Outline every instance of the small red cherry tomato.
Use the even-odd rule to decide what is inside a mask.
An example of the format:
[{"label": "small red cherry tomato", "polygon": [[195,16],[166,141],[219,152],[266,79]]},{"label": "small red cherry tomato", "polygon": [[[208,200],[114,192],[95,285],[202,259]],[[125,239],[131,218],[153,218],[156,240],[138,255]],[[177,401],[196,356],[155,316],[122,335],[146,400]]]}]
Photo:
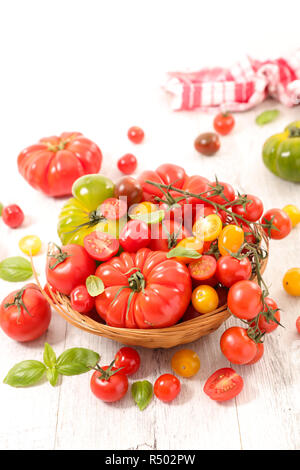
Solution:
[{"label": "small red cherry tomato", "polygon": [[17,205],[16,206],[15,204],[4,207],[2,211],[2,218],[4,223],[8,226],[12,228],[17,228],[23,223],[24,219],[24,214],[21,208]]},{"label": "small red cherry tomato", "polygon": [[[271,297],[266,297],[265,300],[264,314],[262,313],[260,314],[258,322],[258,327],[261,333],[272,333],[279,325],[275,321],[280,322],[280,312],[277,304]],[[250,326],[253,327],[255,326],[255,323],[251,323]],[[269,312],[267,306],[268,306],[270,310]]]},{"label": "small red cherry tomato", "polygon": [[[206,198],[218,204],[222,204],[223,205],[229,202],[231,202],[235,200],[235,192],[233,187],[228,183],[222,182],[218,182],[218,183],[214,181],[215,182],[209,183],[212,188],[207,194]],[[224,188],[223,189],[224,197],[223,196],[218,194],[213,195],[217,190],[217,184]]]},{"label": "small red cherry tomato", "polygon": [[248,280],[237,281],[229,290],[228,297],[228,307],[232,314],[241,319],[247,320],[251,320],[255,317],[261,312],[263,308],[262,301],[262,291],[256,282]]},{"label": "small red cherry tomato", "polygon": [[233,363],[242,365],[248,363],[253,360],[256,355],[257,351],[257,346],[254,340],[249,337],[245,328],[239,327],[231,327],[225,331],[221,337],[220,342],[221,351],[228,360]]},{"label": "small red cherry tomato", "polygon": [[[261,220],[261,223],[268,225],[264,229],[265,233],[272,239],[282,239],[286,237],[290,233],[292,229],[292,225],[290,217],[281,209],[269,209],[264,215]],[[271,223],[275,228],[270,227]]]},{"label": "small red cherry tomato", "polygon": [[207,156],[211,156],[213,155],[219,150],[220,146],[220,140],[218,135],[214,133],[210,132],[205,133],[201,134],[195,139],[194,145],[196,150],[200,153]]},{"label": "small red cherry tomato", "polygon": [[91,311],[93,309],[95,302],[93,297],[89,295],[88,291],[85,285],[81,285],[73,289],[70,295],[71,305],[74,310],[79,312],[80,313],[87,313]]},{"label": "small red cherry tomato", "polygon": [[102,368],[100,368],[94,372],[91,378],[90,385],[92,393],[98,398],[105,402],[114,402],[118,401],[127,393],[128,387],[128,379],[126,375],[114,367],[109,366],[105,366]]},{"label": "small red cherry tomato", "polygon": [[264,344],[262,343],[258,343],[257,346],[257,350],[256,354],[253,359],[249,362],[248,361],[247,365],[252,365],[258,362],[262,357],[264,353]]},{"label": "small red cherry tomato", "polygon": [[150,242],[150,231],[148,226],[145,222],[137,220],[130,220],[124,227],[121,232],[119,240],[120,244],[125,251],[130,252],[137,252],[140,248],[144,248],[148,246]]},{"label": "small red cherry tomato", "polygon": [[216,131],[217,132],[223,136],[229,134],[233,128],[235,124],[235,120],[233,116],[229,113],[225,112],[226,113],[219,113],[214,119],[213,124]]},{"label": "small red cherry tomato", "polygon": [[127,175],[128,175],[132,173],[136,170],[137,166],[137,161],[136,157],[132,154],[129,153],[124,155],[118,160],[117,165],[119,170],[123,173]]},{"label": "small red cherry tomato", "polygon": [[232,212],[241,216],[250,222],[254,222],[258,220],[262,216],[264,208],[263,205],[262,201],[257,197],[253,195],[249,194],[246,195],[242,195],[242,197],[246,197],[246,199],[252,202],[248,202],[245,204],[245,208],[242,204],[233,205],[232,208]]},{"label": "small red cherry tomato", "polygon": [[131,375],[137,372],[140,366],[140,356],[138,352],[134,349],[130,347],[123,347],[116,353],[115,360],[115,364],[114,364],[117,369],[122,367],[122,372],[126,375]]},{"label": "small red cherry tomato", "polygon": [[216,269],[216,276],[219,282],[225,286],[230,287],[237,282],[242,280],[246,280],[250,279],[252,272],[252,268],[251,263],[248,258],[244,258],[240,260],[228,255],[220,257],[217,262]]},{"label": "small red cherry tomato", "polygon": [[202,255],[202,257],[198,260],[193,261],[189,265],[189,270],[191,277],[197,281],[203,281],[212,278],[216,272],[217,262],[214,256],[208,255]]},{"label": "small red cherry tomato", "polygon": [[119,250],[120,246],[119,241],[109,234],[97,231],[98,232],[93,232],[88,235],[84,237],[84,246],[89,255],[94,259],[98,261],[106,261],[116,255]]},{"label": "small red cherry tomato", "polygon": [[130,141],[136,144],[138,144],[142,142],[144,138],[144,132],[140,127],[136,126],[131,126],[133,127],[130,127],[127,134]]},{"label": "small red cherry tomato", "polygon": [[171,374],[162,374],[156,381],[154,385],[154,393],[158,399],[165,402],[169,402],[173,400],[177,397],[180,392],[181,388],[181,384],[178,378]]},{"label": "small red cherry tomato", "polygon": [[229,400],[233,398],[239,394],[243,388],[244,383],[242,377],[235,372],[232,368],[223,368],[218,370],[211,375],[206,382],[204,386],[204,391],[211,399],[215,401],[222,402]]},{"label": "small red cherry tomato", "polygon": [[299,334],[300,334],[300,316],[299,316],[296,321],[296,327]]},{"label": "small red cherry tomato", "polygon": [[100,206],[100,211],[101,213],[106,219],[111,220],[118,220],[125,216],[127,212],[127,204],[124,200],[115,198],[109,198],[104,201]]}]

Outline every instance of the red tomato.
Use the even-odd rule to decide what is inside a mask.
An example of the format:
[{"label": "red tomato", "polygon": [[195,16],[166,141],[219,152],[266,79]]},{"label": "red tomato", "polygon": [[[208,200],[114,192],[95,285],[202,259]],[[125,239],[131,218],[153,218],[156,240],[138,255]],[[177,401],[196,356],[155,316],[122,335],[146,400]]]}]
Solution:
[{"label": "red tomato", "polygon": [[86,313],[90,312],[93,308],[95,303],[95,301],[93,297],[89,295],[88,291],[85,285],[81,285],[73,289],[70,295],[71,305],[74,310],[79,312],[82,313]]},{"label": "red tomato", "polygon": [[253,231],[251,231],[250,226],[243,222],[244,221],[239,221],[237,225],[241,227],[243,229],[245,236],[245,240],[247,243],[254,244],[257,242],[256,236],[255,236]]},{"label": "red tomato", "polygon": [[[277,321],[278,322],[280,322],[280,312],[279,312],[277,303],[272,299],[270,297],[266,297],[265,302],[270,309],[276,311],[274,310],[278,310],[275,312],[268,312],[268,310],[266,306],[264,308],[264,316],[262,313],[259,317],[258,323],[258,327],[261,333],[270,333],[274,331],[279,325],[273,320],[273,316]],[[251,323],[251,327],[255,327],[255,323]]]},{"label": "red tomato", "polygon": [[246,364],[248,365],[252,365],[258,362],[262,357],[264,353],[264,344],[262,343],[258,343],[257,345],[257,349],[256,354],[252,360],[251,361]]},{"label": "red tomato", "polygon": [[146,182],[147,180],[158,183],[167,185],[171,184],[177,188],[182,189],[186,176],[185,170],[181,167],[173,164],[163,164],[156,169],[156,171],[145,171],[138,177],[138,181],[141,185],[143,189],[143,194],[144,200],[154,202],[156,197],[162,198],[164,194],[160,189]]},{"label": "red tomato", "polygon": [[12,228],[17,228],[23,223],[24,219],[24,214],[21,208],[17,205],[16,206],[15,204],[4,207],[2,211],[2,218],[4,223],[8,226]]},{"label": "red tomato", "polygon": [[145,222],[138,220],[130,220],[124,227],[121,232],[119,240],[120,244],[125,251],[130,252],[135,252],[142,248],[144,248],[148,246],[150,242],[150,230],[148,226]]},{"label": "red tomato", "polygon": [[264,224],[272,223],[275,228],[271,229],[267,227],[264,227],[264,231],[270,238],[275,239],[280,239],[284,238],[291,232],[292,226],[291,219],[283,210],[279,209],[269,209],[264,215],[261,220],[261,223]]},{"label": "red tomato", "polygon": [[98,261],[106,261],[116,255],[119,250],[120,246],[119,241],[109,234],[97,231],[98,232],[93,232],[88,235],[84,237],[84,247],[90,256],[94,259]]},{"label": "red tomato", "polygon": [[217,183],[215,181],[209,184],[213,187],[212,188],[205,197],[210,200],[218,204],[222,204],[223,205],[229,202],[230,202],[234,201],[235,197],[235,192],[233,188],[230,184],[223,182],[218,182],[219,185],[223,187],[223,191],[225,198],[223,196],[219,195],[212,195],[216,190]]},{"label": "red tomato", "polygon": [[154,393],[158,399],[165,402],[169,402],[173,400],[177,397],[180,392],[181,388],[181,384],[178,378],[171,374],[162,374],[156,381],[154,385]]},{"label": "red tomato", "polygon": [[115,360],[115,364],[114,364],[117,369],[122,367],[122,372],[126,375],[131,375],[137,372],[140,366],[140,356],[138,352],[134,349],[130,347],[123,347],[116,353]]},{"label": "red tomato", "polygon": [[219,137],[217,134],[210,132],[206,132],[208,133],[203,133],[201,134],[195,139],[194,144],[195,149],[200,153],[207,156],[211,156],[215,154],[219,149],[221,144],[220,141]]},{"label": "red tomato", "polygon": [[296,327],[299,334],[300,334],[300,316],[299,316],[296,321]]},{"label": "red tomato", "polygon": [[213,124],[216,131],[220,134],[224,136],[230,133],[233,128],[235,124],[235,120],[233,116],[229,113],[225,112],[226,113],[219,113],[214,119]]},{"label": "red tomato", "polygon": [[72,133],[62,133],[59,137],[55,136],[41,139],[38,144],[33,145],[23,150],[18,157],[18,165],[19,171],[32,187],[41,191],[50,196],[63,196],[71,194],[72,185],[76,179],[83,175],[87,174],[98,173],[101,167],[102,159],[102,153],[96,144],[82,135],[81,133],[74,132]]},{"label": "red tomato", "polygon": [[164,220],[162,223],[153,225],[151,227],[151,239],[149,247],[152,251],[168,251],[176,246],[179,241],[189,236],[189,232],[179,223],[175,221],[171,220]]},{"label": "red tomato", "polygon": [[230,287],[237,282],[242,280],[246,280],[250,279],[252,272],[252,268],[251,263],[248,258],[244,258],[240,260],[228,255],[220,257],[217,262],[216,271],[216,276],[219,282],[225,286]]},{"label": "red tomato", "polygon": [[209,205],[211,206],[204,206],[204,210],[203,217],[206,217],[211,214],[218,214],[221,219],[223,224],[225,224],[227,219],[227,213],[224,211],[223,210],[217,211],[216,210],[213,206]]},{"label": "red tomato", "polygon": [[106,219],[111,220],[116,220],[120,219],[126,215],[127,213],[127,205],[125,201],[120,199],[114,198],[107,198],[100,206],[100,211],[101,213]]},{"label": "red tomato", "polygon": [[214,257],[210,255],[202,255],[202,257],[198,260],[193,261],[189,265],[189,269],[191,277],[197,281],[203,281],[209,279],[213,277],[216,271],[217,263],[215,257]]},{"label": "red tomato", "polygon": [[132,154],[129,153],[124,155],[118,160],[117,165],[119,170],[123,173],[127,175],[132,173],[136,170],[137,166],[137,161],[136,157]]},{"label": "red tomato", "polygon": [[138,144],[142,142],[144,138],[144,132],[140,127],[136,126],[131,126],[133,127],[130,127],[127,134],[130,141],[136,144]]},{"label": "red tomato", "polygon": [[61,248],[56,246],[48,253],[46,269],[46,276],[48,283],[60,292],[66,295],[70,295],[71,291],[77,286],[85,283],[87,277],[94,274],[96,269],[95,261],[90,257],[84,247],[73,244],[66,245]]},{"label": "red tomato", "polygon": [[102,279],[106,290],[96,298],[96,308],[99,314],[110,326],[132,328],[162,328],[176,324],[183,315],[189,304],[191,296],[191,281],[188,270],[185,266],[173,259],[167,259],[165,252],[153,252],[145,247],[136,253],[123,252],[119,257],[115,257],[97,268],[96,275]]},{"label": "red tomato", "polygon": [[231,327],[225,331],[221,337],[220,342],[221,351],[227,359],[231,362],[235,364],[244,364],[248,363],[253,360],[257,352],[257,346],[255,342],[249,337],[245,328],[237,327]]},{"label": "red tomato", "polygon": [[245,195],[242,195],[242,197],[248,197],[246,198],[252,202],[250,202],[246,203],[245,208],[242,204],[234,205],[232,207],[232,212],[241,216],[245,219],[251,222],[254,222],[258,220],[262,216],[264,208],[263,205],[262,201],[257,197],[253,195],[249,194]]},{"label": "red tomato", "polygon": [[49,304],[40,291],[37,285],[33,284],[27,284],[20,290],[11,292],[3,301],[0,308],[0,325],[3,331],[11,338],[17,341],[22,342],[31,341],[43,335],[48,328],[51,318],[51,309]]},{"label": "red tomato", "polygon": [[204,391],[211,399],[215,401],[222,402],[229,400],[233,398],[239,394],[243,388],[244,383],[242,377],[235,372],[232,368],[223,368],[218,370],[211,375],[206,382],[204,386]]},{"label": "red tomato", "polygon": [[256,282],[248,280],[242,280],[237,282],[229,289],[228,298],[228,307],[232,314],[241,319],[250,320],[257,316],[261,312],[263,308],[262,301],[262,293],[261,289]]},{"label": "red tomato", "polygon": [[128,380],[127,376],[116,368],[108,366],[104,366],[101,370],[97,370],[92,374],[90,385],[92,393],[98,398],[105,402],[114,402],[118,401],[127,393],[128,387]]}]

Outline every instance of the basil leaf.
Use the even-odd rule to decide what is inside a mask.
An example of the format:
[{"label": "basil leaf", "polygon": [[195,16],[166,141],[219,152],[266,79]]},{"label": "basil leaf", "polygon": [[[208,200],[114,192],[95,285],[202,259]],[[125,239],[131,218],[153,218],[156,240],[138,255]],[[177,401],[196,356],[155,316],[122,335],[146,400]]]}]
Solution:
[{"label": "basil leaf", "polygon": [[65,351],[61,354],[57,360],[56,365],[57,370],[60,374],[69,376],[78,375],[88,371],[92,368],[96,366],[100,359],[100,355],[97,353],[91,350],[83,348],[72,348]]},{"label": "basil leaf", "polygon": [[99,295],[103,292],[104,292],[104,285],[102,280],[98,277],[94,275],[90,275],[86,280],[86,287],[90,296],[95,297]]},{"label": "basil leaf", "polygon": [[148,224],[156,224],[161,222],[165,217],[165,211],[163,210],[158,210],[156,211],[144,214],[129,214],[129,217],[134,220],[138,220],[143,221]]},{"label": "basil leaf", "polygon": [[56,368],[48,368],[46,372],[47,378],[50,384],[54,387],[56,384],[58,380],[59,374]]},{"label": "basil leaf", "polygon": [[147,407],[151,400],[153,393],[153,389],[152,385],[149,381],[145,380],[141,381],[138,381],[133,383],[131,387],[131,390],[132,396],[141,411],[142,411]]},{"label": "basil leaf", "polygon": [[175,247],[167,253],[166,257],[168,258],[179,257],[185,257],[190,258],[197,259],[201,258],[202,255],[195,250],[193,249],[184,248],[180,247]]},{"label": "basil leaf", "polygon": [[0,263],[0,278],[7,281],[11,282],[15,282],[24,281],[30,278],[33,274],[30,262],[22,257],[18,256],[16,257],[11,257],[7,258]]},{"label": "basil leaf", "polygon": [[15,365],[8,373],[4,380],[4,383],[14,387],[25,387],[33,385],[40,381],[46,370],[45,365],[39,361],[33,360],[25,360]]},{"label": "basil leaf", "polygon": [[278,117],[280,113],[279,110],[275,109],[273,110],[268,110],[263,112],[259,115],[257,116],[255,121],[258,125],[262,126],[269,123],[273,121]]},{"label": "basil leaf", "polygon": [[56,362],[56,355],[52,347],[47,343],[45,343],[44,349],[44,353],[43,358],[45,365],[50,368],[55,366]]}]

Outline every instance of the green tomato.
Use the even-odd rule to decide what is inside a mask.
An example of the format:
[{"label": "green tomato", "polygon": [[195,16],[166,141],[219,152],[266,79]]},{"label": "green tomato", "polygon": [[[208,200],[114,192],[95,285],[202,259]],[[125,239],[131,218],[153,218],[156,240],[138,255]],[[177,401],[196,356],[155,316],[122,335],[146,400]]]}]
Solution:
[{"label": "green tomato", "polygon": [[86,175],[79,178],[74,182],[72,189],[72,194],[78,201],[82,203],[85,208],[89,211],[96,210],[101,203],[105,200],[114,196],[114,190],[115,186],[113,182],[108,178],[102,175],[98,174],[94,174],[90,175]]},{"label": "green tomato", "polygon": [[2,215],[3,205],[0,201],[0,217]]}]

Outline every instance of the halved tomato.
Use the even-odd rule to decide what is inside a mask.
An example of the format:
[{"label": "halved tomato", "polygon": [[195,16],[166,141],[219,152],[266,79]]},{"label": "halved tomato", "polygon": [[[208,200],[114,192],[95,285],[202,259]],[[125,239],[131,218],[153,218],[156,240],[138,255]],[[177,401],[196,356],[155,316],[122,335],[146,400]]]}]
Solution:
[{"label": "halved tomato", "polygon": [[243,387],[244,383],[242,377],[237,374],[232,368],[223,368],[218,370],[213,374],[209,377],[204,386],[204,391],[211,399],[219,402],[223,402],[231,399],[238,395],[241,391]]},{"label": "halved tomato", "polygon": [[106,218],[104,219],[113,220],[118,220],[125,216],[127,212],[127,205],[125,201],[121,199],[115,198],[108,198],[101,204],[100,209],[101,214]]},{"label": "halved tomato", "polygon": [[216,258],[210,255],[204,255],[199,259],[194,261],[189,264],[189,271],[192,278],[198,281],[201,281],[209,279],[213,277],[216,271],[217,263]]},{"label": "halved tomato", "polygon": [[216,214],[209,214],[208,216],[199,218],[193,226],[193,234],[199,238],[202,238],[205,242],[209,241],[213,241],[218,238],[221,232],[223,227],[221,218]]},{"label": "halved tomato", "polygon": [[84,246],[86,250],[93,259],[100,261],[106,261],[116,255],[119,250],[120,246],[119,241],[109,234],[97,231],[99,232],[93,232],[88,235],[84,237]]}]

